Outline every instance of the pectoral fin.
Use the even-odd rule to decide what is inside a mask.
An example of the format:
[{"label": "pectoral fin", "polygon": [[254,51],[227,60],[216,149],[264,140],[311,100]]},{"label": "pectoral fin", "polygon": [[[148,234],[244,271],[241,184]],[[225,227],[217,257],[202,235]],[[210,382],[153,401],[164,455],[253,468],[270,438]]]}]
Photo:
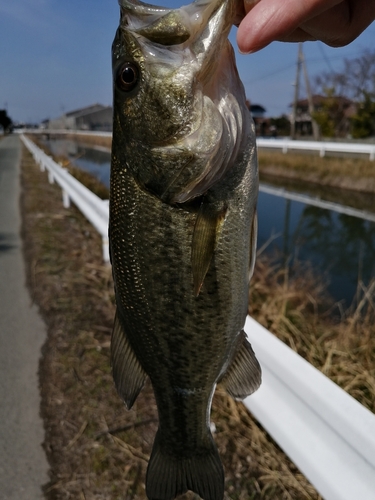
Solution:
[{"label": "pectoral fin", "polygon": [[257,213],[256,209],[255,209],[253,217],[251,231],[250,244],[250,248],[249,271],[249,282],[254,272],[254,270],[256,257],[257,243],[258,224],[257,217]]},{"label": "pectoral fin", "polygon": [[226,390],[233,398],[242,400],[243,399],[257,390],[261,383],[261,368],[253,350],[247,339],[244,331],[241,332],[242,340],[240,345],[223,377],[220,382],[225,388]]},{"label": "pectoral fin", "polygon": [[198,213],[194,229],[192,244],[192,254],[191,254],[194,291],[195,295],[198,296],[215,250],[217,242],[219,238],[221,227],[225,217],[226,208],[219,209],[211,206],[210,204],[203,202]]},{"label": "pectoral fin", "polygon": [[116,312],[111,344],[111,360],[113,375],[117,391],[124,401],[129,410],[134,403],[146,380],[147,376],[136,357],[132,348],[129,343],[118,316]]}]

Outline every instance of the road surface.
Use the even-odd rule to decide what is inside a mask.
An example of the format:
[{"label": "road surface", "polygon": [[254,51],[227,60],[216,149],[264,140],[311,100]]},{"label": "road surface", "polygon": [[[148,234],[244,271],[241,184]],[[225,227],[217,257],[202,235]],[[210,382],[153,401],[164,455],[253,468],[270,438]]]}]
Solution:
[{"label": "road surface", "polygon": [[21,142],[18,136],[8,136],[0,140],[0,500],[38,500],[43,498],[41,486],[48,482],[48,464],[41,444],[44,438],[43,424],[39,414],[40,406],[40,396],[38,386],[38,364],[41,353],[41,347],[46,337],[46,328],[36,309],[32,304],[25,282],[25,271],[20,233],[21,222],[19,204],[20,191],[19,168],[21,153]]}]

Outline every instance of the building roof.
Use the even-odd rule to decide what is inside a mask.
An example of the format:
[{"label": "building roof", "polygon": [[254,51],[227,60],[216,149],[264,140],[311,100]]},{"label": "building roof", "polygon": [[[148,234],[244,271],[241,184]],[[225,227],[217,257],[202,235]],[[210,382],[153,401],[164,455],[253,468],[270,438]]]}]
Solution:
[{"label": "building roof", "polygon": [[251,104],[250,107],[250,111],[253,113],[265,113],[266,111],[266,109],[262,106],[258,104]]},{"label": "building roof", "polygon": [[97,103],[83,108],[66,113],[67,118],[68,117],[72,117],[76,118],[85,116],[105,109],[111,107],[109,106],[105,106]]}]

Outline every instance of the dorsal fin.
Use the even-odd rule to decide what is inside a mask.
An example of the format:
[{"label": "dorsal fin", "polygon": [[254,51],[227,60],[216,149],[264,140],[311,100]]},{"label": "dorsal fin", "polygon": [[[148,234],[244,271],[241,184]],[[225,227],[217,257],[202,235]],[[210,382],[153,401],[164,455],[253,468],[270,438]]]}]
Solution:
[{"label": "dorsal fin", "polygon": [[199,209],[194,229],[192,244],[192,252],[191,257],[194,288],[195,295],[198,296],[203,283],[211,261],[220,235],[221,228],[225,218],[226,211],[226,207],[218,208],[204,201]]}]

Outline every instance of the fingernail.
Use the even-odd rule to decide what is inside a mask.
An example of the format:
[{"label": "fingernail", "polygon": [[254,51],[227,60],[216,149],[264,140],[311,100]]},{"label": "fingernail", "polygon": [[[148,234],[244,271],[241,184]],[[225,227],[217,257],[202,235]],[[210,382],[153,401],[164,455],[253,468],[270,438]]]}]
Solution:
[{"label": "fingernail", "polygon": [[242,50],[238,48],[239,53],[242,55],[248,55],[253,53],[254,52],[253,50],[247,51],[242,51]]}]

